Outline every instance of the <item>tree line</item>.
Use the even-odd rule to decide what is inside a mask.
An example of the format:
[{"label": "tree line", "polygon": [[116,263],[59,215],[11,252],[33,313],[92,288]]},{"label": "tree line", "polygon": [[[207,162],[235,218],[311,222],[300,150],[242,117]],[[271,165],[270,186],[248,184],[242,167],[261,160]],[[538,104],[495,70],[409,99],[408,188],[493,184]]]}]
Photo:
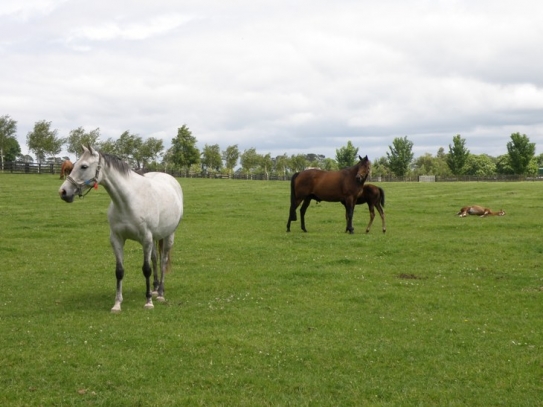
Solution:
[{"label": "tree line", "polygon": [[[68,137],[58,137],[58,131],[51,128],[51,122],[43,120],[36,122],[32,131],[28,132],[26,139],[28,150],[35,154],[37,163],[53,160],[63,160],[57,157],[63,147],[78,158],[83,144],[91,144],[104,153],[113,154],[130,163],[134,169],[144,171],[174,171],[183,172],[187,175],[196,173],[211,176],[230,176],[237,171],[248,177],[255,175],[263,176],[268,179],[272,176],[287,179],[292,174],[310,167],[334,170],[354,165],[358,157],[358,149],[349,140],[347,145],[336,149],[335,159],[312,153],[308,154],[282,155],[273,157],[269,154],[259,154],[254,147],[240,152],[237,144],[231,145],[222,150],[218,144],[206,145],[200,150],[197,146],[197,139],[185,124],[178,129],[169,149],[165,150],[162,140],[151,137],[145,139],[127,130],[116,139],[108,138],[102,141],[99,127],[88,132],[81,127],[70,131]],[[447,152],[441,147],[434,157],[430,152],[414,159],[413,144],[407,136],[394,139],[385,156],[372,160],[372,176],[394,176],[398,177],[424,175],[449,176],[469,175],[474,176],[491,176],[497,174],[535,175],[543,164],[543,154],[535,156],[535,146],[525,134],[513,133],[507,145],[507,154],[495,157],[484,154],[471,154],[466,145],[466,140],[459,135],[454,136]],[[3,170],[5,161],[15,161],[34,162],[31,156],[21,154],[21,149],[16,137],[18,123],[8,115],[0,117],[0,158]]]}]

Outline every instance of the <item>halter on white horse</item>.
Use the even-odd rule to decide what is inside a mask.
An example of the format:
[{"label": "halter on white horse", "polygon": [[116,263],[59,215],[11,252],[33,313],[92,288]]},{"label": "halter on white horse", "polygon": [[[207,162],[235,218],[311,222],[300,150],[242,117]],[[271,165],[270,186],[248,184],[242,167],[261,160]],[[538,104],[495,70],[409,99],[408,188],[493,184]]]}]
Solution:
[{"label": "halter on white horse", "polygon": [[[91,190],[91,188],[98,189],[98,179],[101,168],[102,156],[100,153],[99,157],[99,161],[96,170],[95,176],[91,179],[80,182],[76,182],[74,178],[69,174],[66,179],[73,184],[76,188],[75,192],[80,198],[86,196]],[[85,194],[81,193],[84,186],[90,187]]]},{"label": "halter on white horse", "polygon": [[[61,186],[59,192],[60,198],[69,203],[73,202],[75,195],[82,197],[84,188],[88,188],[87,194],[93,187],[97,188],[98,184],[103,185],[111,199],[108,214],[110,229],[110,240],[116,260],[117,292],[112,312],[121,312],[122,294],[122,282],[124,275],[124,246],[127,239],[138,241],[143,246],[144,260],[142,270],[146,280],[146,308],[153,308],[150,280],[151,272],[154,276],[154,290],[159,301],[164,301],[164,275],[170,264],[171,258],[170,253],[173,245],[175,232],[183,214],[183,192],[177,180],[168,174],[156,172],[148,173],[143,176],[132,171],[127,164],[116,157],[98,152],[88,145],[79,160],[75,163],[71,174]],[[161,277],[159,281],[157,269],[158,260],[160,260]]]}]

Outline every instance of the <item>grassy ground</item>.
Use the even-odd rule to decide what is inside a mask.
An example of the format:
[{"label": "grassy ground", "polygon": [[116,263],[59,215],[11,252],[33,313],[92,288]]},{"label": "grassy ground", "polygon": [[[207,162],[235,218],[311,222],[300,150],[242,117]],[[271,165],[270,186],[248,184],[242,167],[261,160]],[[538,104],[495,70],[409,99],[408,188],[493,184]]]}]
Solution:
[{"label": "grassy ground", "polygon": [[[333,203],[311,204],[306,217],[307,234],[294,222],[290,233],[285,233],[289,201],[289,183],[281,182],[196,179],[180,179],[185,195],[185,215],[175,240],[173,272],[166,277],[166,304],[155,303],[155,310],[144,310],[144,281],[141,271],[141,247],[130,241],[127,248],[123,311],[120,315],[109,314],[115,295],[114,259],[108,240],[107,206],[109,199],[103,188],[70,205],[57,198],[59,180],[49,175],[0,175],[0,276],[3,288],[0,303],[0,406],[92,405],[97,406],[221,405],[226,406],[357,406],[364,405],[535,406],[543,400],[542,260],[541,183],[380,183],[386,192],[387,235],[382,234],[378,216],[369,235],[363,234],[369,217],[366,205],[355,211],[355,235],[346,234],[343,207]],[[458,218],[454,214],[467,203],[506,209],[506,217]]]}]

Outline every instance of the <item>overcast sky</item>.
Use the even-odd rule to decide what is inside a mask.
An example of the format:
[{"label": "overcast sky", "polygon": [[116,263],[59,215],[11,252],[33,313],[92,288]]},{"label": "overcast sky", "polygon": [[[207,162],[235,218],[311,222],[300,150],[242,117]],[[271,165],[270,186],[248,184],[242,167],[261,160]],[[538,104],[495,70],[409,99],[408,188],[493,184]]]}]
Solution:
[{"label": "overcast sky", "polygon": [[27,152],[26,136],[38,120],[50,121],[60,137],[67,137],[71,130],[82,127],[89,131],[100,127],[101,139],[117,138],[126,130],[145,139],[150,136],[163,139],[166,149],[184,123],[198,140],[197,146],[219,144],[221,150],[236,143],[240,151],[254,147],[261,154],[317,153],[334,159],[336,150],[351,140],[360,153],[374,159],[385,156],[394,138],[408,136],[416,156],[426,153],[436,154],[440,146],[447,149],[456,133],[466,139],[466,147],[474,154],[504,155],[512,133],[526,134],[536,145],[536,154],[543,153],[543,3],[539,0],[377,0],[297,0],[169,0],[77,0],[1,0],[0,5],[0,116],[7,115],[18,122],[17,136],[23,152]]}]

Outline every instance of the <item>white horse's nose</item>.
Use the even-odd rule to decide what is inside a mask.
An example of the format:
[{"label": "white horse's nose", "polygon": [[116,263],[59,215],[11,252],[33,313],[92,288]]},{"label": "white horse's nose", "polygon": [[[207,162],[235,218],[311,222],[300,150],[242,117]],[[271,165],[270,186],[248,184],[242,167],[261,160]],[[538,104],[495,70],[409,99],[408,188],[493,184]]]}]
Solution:
[{"label": "white horse's nose", "polygon": [[59,195],[61,199],[68,203],[69,203],[73,202],[74,198],[74,194],[69,194],[65,189],[61,187],[59,190]]}]

